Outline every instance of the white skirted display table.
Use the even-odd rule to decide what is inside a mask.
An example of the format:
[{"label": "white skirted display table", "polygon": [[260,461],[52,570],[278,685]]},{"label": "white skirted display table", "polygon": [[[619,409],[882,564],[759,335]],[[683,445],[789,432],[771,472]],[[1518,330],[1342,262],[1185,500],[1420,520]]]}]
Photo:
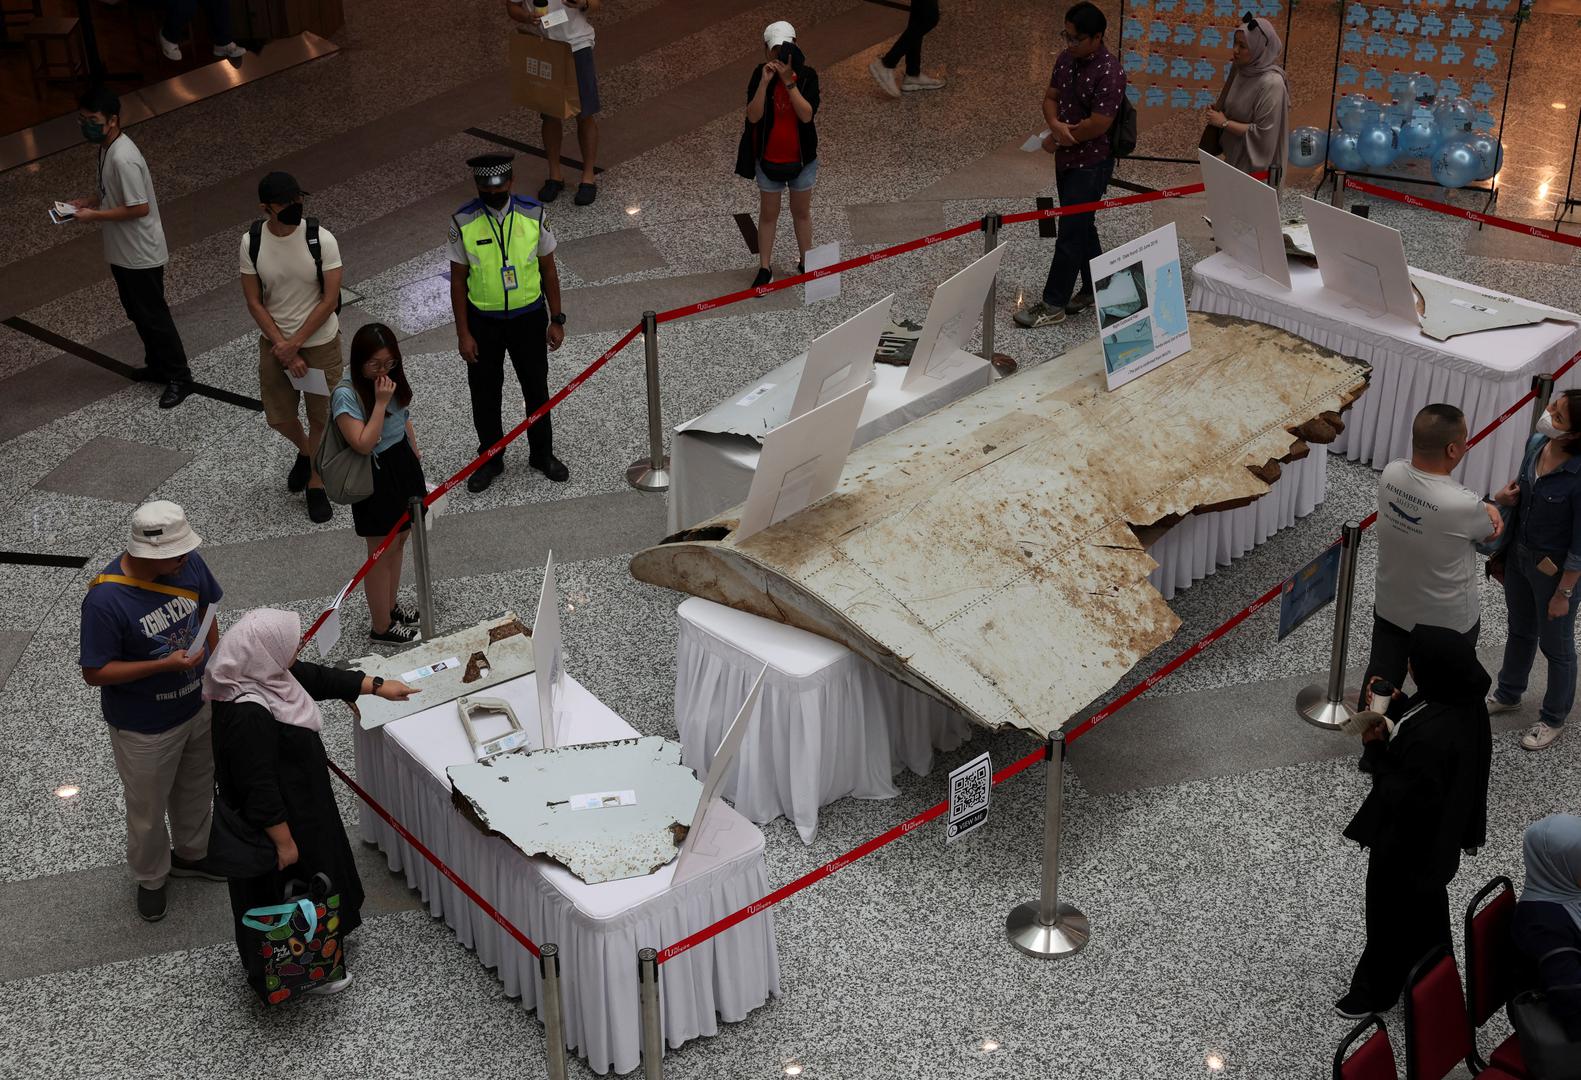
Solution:
[{"label": "white skirted display table", "polygon": [[[1395,316],[1375,316],[1348,304],[1346,298],[1322,288],[1320,270],[1297,260],[1290,261],[1291,289],[1286,290],[1261,275],[1250,275],[1224,252],[1196,263],[1191,308],[1199,311],[1231,315],[1270,324],[1373,366],[1371,385],[1346,415],[1346,429],[1331,449],[1380,469],[1391,460],[1410,456],[1410,426],[1418,409],[1433,402],[1453,403],[1464,411],[1473,432],[1489,423],[1530,389],[1531,376],[1552,371],[1581,349],[1581,328],[1574,323],[1553,321],[1459,335],[1442,342],[1425,336],[1417,326]],[[1528,425],[1510,420],[1470,453],[1455,479],[1479,493],[1490,494],[1507,483],[1517,472]],[[1581,385],[1581,373],[1572,368],[1558,383],[1560,389]],[[1440,281],[1454,280],[1412,269],[1413,274]]]},{"label": "white skirted display table", "polygon": [[759,705],[722,792],[748,818],[762,824],[782,815],[792,821],[807,844],[815,837],[819,807],[840,798],[889,799],[899,794],[891,778],[903,765],[920,775],[931,771],[933,749],[953,750],[971,737],[971,723],[940,702],[890,677],[864,658],[830,639],[693,596],[681,603],[677,658],[676,717],[686,765],[703,772],[763,666],[769,664]]},{"label": "white skirted display table", "polygon": [[[671,889],[674,862],[647,876],[590,886],[547,859],[526,857],[497,836],[486,836],[454,807],[445,767],[474,760],[453,701],[367,731],[355,724],[358,781],[436,855],[536,943],[554,942],[560,949],[566,1038],[596,1073],[629,1072],[640,1065],[636,950],[669,946],[768,893],[762,834],[741,816],[721,805],[732,826],[719,838],[727,861]],[[780,992],[773,912],[765,911],[660,966],[663,1032],[670,1048],[718,1032],[720,1019],[735,1023]],[[384,850],[393,871],[404,871],[407,881],[487,967],[495,969],[507,992],[531,1008],[538,999],[541,978],[534,958],[371,811],[362,815],[361,836]],[[633,738],[638,733],[567,675],[561,740],[566,744]],[[530,675],[491,687],[488,694],[509,700],[528,732],[539,730],[534,677]],[[503,717],[485,721],[506,730]],[[498,733],[484,726],[480,738]]]},{"label": "white skirted display table", "polygon": [[[672,534],[705,520],[745,500],[762,449],[758,439],[745,434],[692,430],[682,424],[673,434],[671,446],[671,484],[668,495],[668,531]],[[979,360],[975,363],[959,363],[945,369],[946,378],[942,385],[926,390],[902,390],[906,368],[882,363],[874,364],[873,383],[863,408],[853,446],[860,446],[989,384],[992,366]],[[804,354],[765,375],[752,386],[780,386],[798,377]]]}]

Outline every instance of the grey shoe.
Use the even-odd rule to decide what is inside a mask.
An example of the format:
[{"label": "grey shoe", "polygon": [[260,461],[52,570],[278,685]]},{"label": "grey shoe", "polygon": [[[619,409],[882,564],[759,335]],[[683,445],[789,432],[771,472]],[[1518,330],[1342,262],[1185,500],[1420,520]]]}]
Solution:
[{"label": "grey shoe", "polygon": [[1495,715],[1501,713],[1516,711],[1520,708],[1520,702],[1509,703],[1499,700],[1495,694],[1490,694],[1486,699],[1486,707],[1490,715]]},{"label": "grey shoe", "polygon": [[1545,722],[1539,721],[1530,728],[1522,737],[1520,741],[1522,748],[1528,751],[1538,751],[1546,749],[1556,742],[1564,733],[1564,726],[1551,726]]},{"label": "grey shoe", "polygon": [[1057,325],[1066,319],[1065,309],[1053,307],[1039,300],[1030,306],[1016,312],[1013,317],[1014,324],[1029,329]]},{"label": "grey shoe", "polygon": [[897,80],[895,69],[886,67],[880,60],[876,59],[868,65],[869,73],[884,92],[889,96],[897,99],[901,97],[901,90]]},{"label": "grey shoe", "polygon": [[1093,293],[1089,290],[1084,290],[1073,295],[1064,307],[1064,311],[1069,315],[1078,314],[1090,308],[1094,302]]}]

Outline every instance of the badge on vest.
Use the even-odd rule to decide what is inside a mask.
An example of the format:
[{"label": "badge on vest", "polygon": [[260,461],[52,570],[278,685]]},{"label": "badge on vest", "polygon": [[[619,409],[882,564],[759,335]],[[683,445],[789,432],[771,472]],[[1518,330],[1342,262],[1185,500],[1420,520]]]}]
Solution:
[{"label": "badge on vest", "polygon": [[506,292],[513,291],[518,288],[516,267],[508,264],[502,267],[502,273],[503,287]]}]

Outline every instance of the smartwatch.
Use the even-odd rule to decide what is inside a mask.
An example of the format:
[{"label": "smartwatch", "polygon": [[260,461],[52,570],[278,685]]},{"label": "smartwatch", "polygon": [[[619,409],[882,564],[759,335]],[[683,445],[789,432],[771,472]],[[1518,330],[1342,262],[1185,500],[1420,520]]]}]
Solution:
[{"label": "smartwatch", "polygon": [[380,676],[374,676],[372,679],[372,693],[377,694],[379,690],[384,684],[386,680]]},{"label": "smartwatch", "polygon": [[562,312],[557,314],[552,315],[550,320],[553,325],[564,326],[567,321],[566,313]]}]

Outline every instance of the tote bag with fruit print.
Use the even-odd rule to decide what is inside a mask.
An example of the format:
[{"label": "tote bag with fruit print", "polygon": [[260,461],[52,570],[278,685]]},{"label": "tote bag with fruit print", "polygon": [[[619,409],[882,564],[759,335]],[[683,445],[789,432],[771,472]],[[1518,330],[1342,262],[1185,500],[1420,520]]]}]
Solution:
[{"label": "tote bag with fruit print", "polygon": [[284,903],[247,909],[240,921],[251,933],[247,947],[249,981],[266,1005],[279,1005],[318,985],[337,981],[345,976],[339,917],[340,898],[326,875],[317,873],[309,886],[295,879],[286,885]]}]

